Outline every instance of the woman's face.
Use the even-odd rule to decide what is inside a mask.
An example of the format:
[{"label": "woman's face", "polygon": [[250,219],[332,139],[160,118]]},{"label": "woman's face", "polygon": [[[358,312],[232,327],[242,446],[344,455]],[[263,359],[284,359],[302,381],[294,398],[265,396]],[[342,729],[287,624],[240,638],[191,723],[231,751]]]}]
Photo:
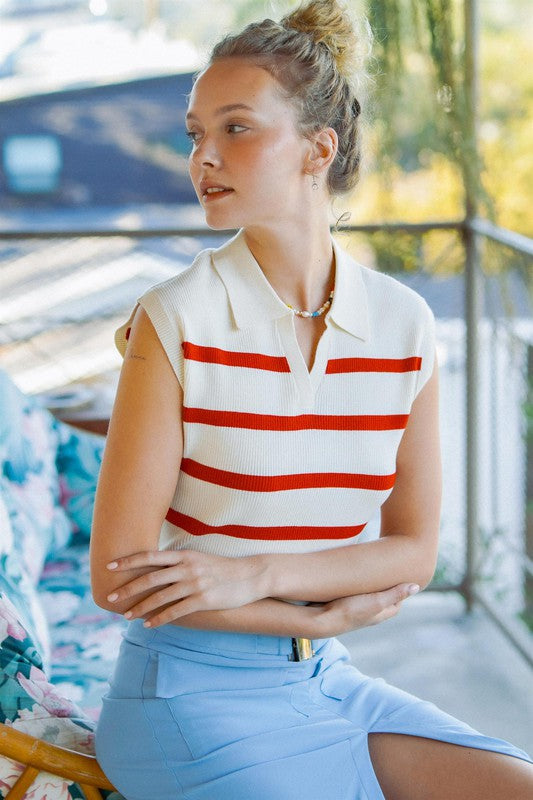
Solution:
[{"label": "woman's face", "polygon": [[302,201],[302,193],[309,190],[311,180],[307,166],[312,144],[297,131],[295,110],[290,102],[283,97],[278,83],[266,70],[244,59],[233,58],[216,62],[205,70],[196,81],[191,95],[187,118],[187,128],[192,144],[189,166],[192,181],[210,227],[220,229],[247,227],[274,227],[281,222],[297,221],[305,205]]}]

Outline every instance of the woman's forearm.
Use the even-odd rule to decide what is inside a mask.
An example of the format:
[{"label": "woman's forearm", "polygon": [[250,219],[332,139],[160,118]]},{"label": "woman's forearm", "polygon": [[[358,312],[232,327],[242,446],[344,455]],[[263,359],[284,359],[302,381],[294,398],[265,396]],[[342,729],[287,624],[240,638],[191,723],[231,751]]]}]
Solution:
[{"label": "woman's forearm", "polygon": [[312,639],[332,637],[356,629],[380,623],[397,614],[403,601],[418,591],[418,586],[406,583],[394,586],[381,592],[358,595],[338,599],[326,604],[311,606],[296,605],[269,598],[236,608],[217,611],[206,611],[196,612],[180,618],[175,623],[181,626],[210,630],[218,630],[279,636],[300,636]]},{"label": "woman's forearm", "polygon": [[434,570],[437,550],[436,537],[430,538],[425,542],[412,537],[397,534],[388,536],[375,541],[301,555],[271,554],[258,556],[260,564],[258,570],[265,592],[272,596],[296,601],[327,602],[340,597],[379,591],[403,582],[415,583],[423,587],[430,581]]},{"label": "woman's forearm", "polygon": [[297,605],[269,598],[236,608],[196,612],[177,619],[176,624],[180,626],[209,630],[215,630],[281,636],[300,636],[308,638],[323,638],[339,632],[334,623],[334,614],[326,615],[321,607]]}]

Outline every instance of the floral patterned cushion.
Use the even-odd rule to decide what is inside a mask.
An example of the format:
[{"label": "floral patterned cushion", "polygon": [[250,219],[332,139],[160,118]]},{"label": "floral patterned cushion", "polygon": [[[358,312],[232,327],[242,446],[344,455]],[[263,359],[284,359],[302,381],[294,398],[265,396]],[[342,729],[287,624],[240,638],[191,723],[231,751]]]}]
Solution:
[{"label": "floral patterned cushion", "polygon": [[[34,400],[23,395],[0,369],[0,721],[23,732],[81,752],[94,753],[93,731],[124,623],[122,618],[99,609],[92,600],[89,581],[88,545],[96,482],[104,444],[102,437],[79,432],[57,421]],[[71,800],[84,797],[78,785],[42,773],[25,795],[26,800]],[[0,800],[19,777],[23,768],[15,762],[0,756]],[[121,796],[113,792],[108,800],[121,800]]]},{"label": "floral patterned cushion", "polygon": [[35,587],[40,580],[45,560],[74,539],[87,542],[89,537],[96,482],[104,446],[103,437],[79,431],[58,421],[33,398],[23,394],[4,372],[0,370],[0,588],[10,597],[48,666],[50,651],[49,630]]},{"label": "floral patterned cushion", "polygon": [[56,458],[59,486],[59,501],[68,518],[73,536],[72,542],[89,542],[96,487],[96,478],[99,473],[105,442],[104,437],[90,433],[80,431],[63,424],[58,426],[59,440]]},{"label": "floral patterned cushion", "polygon": [[68,543],[72,533],[72,525],[65,510],[60,503],[60,491],[56,458],[60,436],[59,432],[60,424],[32,398],[21,393],[4,372],[0,371],[0,491],[11,521],[14,546],[29,577],[35,585],[39,579],[45,559],[49,553]]},{"label": "floral patterned cushion", "polygon": [[3,499],[0,481],[0,592],[10,599],[32,640],[36,645],[44,662],[48,664],[50,656],[50,646],[49,627],[35,586],[25,567],[25,563],[21,558],[19,549],[15,547],[15,535],[12,528],[10,516]]},{"label": "floral patterned cushion", "polygon": [[124,618],[99,608],[93,601],[90,590],[89,555],[87,544],[80,544],[67,547],[46,564],[39,588],[40,599],[50,625],[51,645],[51,680],[64,696],[81,705],[84,711],[91,719],[96,720],[100,711],[102,695],[106,691],[125,625]]},{"label": "floral patterned cushion", "polygon": [[[4,593],[0,591],[0,658],[1,680],[0,703],[0,721],[18,730],[57,744],[86,753],[94,752],[92,725],[81,710],[63,697],[60,693],[46,678],[41,657],[15,607]],[[72,784],[72,792],[68,781],[42,774],[26,795],[27,800],[65,800],[83,797],[79,789]],[[0,797],[4,797],[22,772],[22,765],[0,755]]]},{"label": "floral patterned cushion", "polygon": [[[93,603],[89,588],[88,547],[79,545],[67,548],[46,564],[38,591],[39,600],[50,626],[52,645],[50,670],[51,680],[47,676],[41,654],[26,626],[25,615],[21,615],[5,591],[0,589],[0,721],[18,730],[79,752],[94,754],[94,728],[124,626],[123,618],[100,609]],[[48,774],[41,774],[26,794],[26,800],[73,800],[84,796],[77,785]],[[0,799],[4,797],[22,772],[22,765],[0,755]],[[123,800],[118,793],[110,793],[108,800]]]},{"label": "floral patterned cushion", "polygon": [[[0,591],[0,668],[1,674],[0,697],[0,721],[15,729],[58,745],[84,753],[94,754],[94,721],[75,703],[65,697],[60,687],[49,682],[44,672],[41,658],[16,609],[5,594]],[[68,780],[45,773],[41,773],[26,793],[25,800],[73,800],[84,797],[79,787]],[[23,766],[12,760],[0,755],[0,798],[4,798],[22,772]],[[108,800],[124,800],[120,794],[113,792],[108,794]]]}]

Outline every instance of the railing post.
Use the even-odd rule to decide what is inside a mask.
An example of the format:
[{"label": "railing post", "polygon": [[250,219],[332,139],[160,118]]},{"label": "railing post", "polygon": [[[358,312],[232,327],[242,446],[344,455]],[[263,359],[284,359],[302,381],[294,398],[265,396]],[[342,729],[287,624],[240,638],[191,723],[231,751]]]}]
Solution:
[{"label": "railing post", "polygon": [[[526,541],[525,545],[526,551],[525,588],[525,613],[529,618],[533,618],[533,573],[530,568],[533,561],[533,419],[527,422],[526,435]],[[527,374],[528,398],[533,396],[533,345],[529,344],[527,351]],[[529,414],[533,413],[533,409],[529,409]]]},{"label": "railing post", "polygon": [[478,426],[479,396],[479,324],[482,314],[482,281],[480,267],[480,241],[473,224],[478,212],[477,181],[472,179],[471,168],[477,169],[477,113],[479,97],[478,54],[479,30],[479,18],[477,0],[465,0],[464,13],[465,35],[465,123],[466,127],[465,136],[469,156],[473,156],[474,163],[464,164],[463,170],[465,194],[465,222],[464,229],[465,261],[466,365],[466,536],[466,571],[463,590],[468,610],[472,608],[475,596],[475,586],[477,574],[477,547],[479,532],[479,516],[478,511],[479,493],[478,489],[479,475],[479,433]]},{"label": "railing post", "polygon": [[466,570],[464,584],[464,594],[468,609],[472,609],[478,567],[477,556],[479,533],[479,515],[478,511],[479,493],[479,366],[479,321],[481,317],[482,297],[481,277],[479,273],[479,243],[477,234],[465,223],[464,238],[466,253],[465,275],[466,305],[466,480]]}]

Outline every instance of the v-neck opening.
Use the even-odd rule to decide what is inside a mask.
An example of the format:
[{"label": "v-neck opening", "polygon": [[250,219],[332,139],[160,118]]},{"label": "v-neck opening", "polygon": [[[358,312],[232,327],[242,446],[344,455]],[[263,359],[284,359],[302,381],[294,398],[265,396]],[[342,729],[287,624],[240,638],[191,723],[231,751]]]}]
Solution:
[{"label": "v-neck opening", "polygon": [[311,369],[309,369],[297,339],[293,315],[278,319],[278,333],[280,337],[286,359],[298,393],[299,404],[305,411],[313,408],[315,401],[316,392],[325,374],[328,357],[329,335],[329,323],[326,318],[326,327],[321,335],[317,345],[313,362]]}]

